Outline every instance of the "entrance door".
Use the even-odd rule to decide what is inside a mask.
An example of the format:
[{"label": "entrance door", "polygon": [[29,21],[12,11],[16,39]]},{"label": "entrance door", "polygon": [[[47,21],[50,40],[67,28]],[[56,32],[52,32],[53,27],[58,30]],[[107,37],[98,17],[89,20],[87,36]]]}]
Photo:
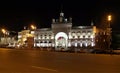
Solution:
[{"label": "entrance door", "polygon": [[60,32],[56,34],[55,39],[55,49],[59,51],[63,50],[62,51],[68,50],[67,49],[67,45],[68,47],[67,42],[68,44],[68,38],[67,34],[63,32]]}]

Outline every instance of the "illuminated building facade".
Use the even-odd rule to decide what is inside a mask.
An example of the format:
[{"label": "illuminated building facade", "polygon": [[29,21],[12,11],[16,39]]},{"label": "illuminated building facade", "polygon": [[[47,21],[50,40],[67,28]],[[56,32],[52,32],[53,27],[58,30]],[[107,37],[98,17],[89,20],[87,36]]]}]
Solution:
[{"label": "illuminated building facade", "polygon": [[12,31],[8,31],[10,32],[0,33],[0,47],[14,47],[15,46],[17,42],[16,35],[14,35],[10,33]]},{"label": "illuminated building facade", "polygon": [[[34,36],[34,47],[47,48],[53,48],[57,51],[61,51],[61,50],[65,51],[69,50],[74,47],[75,48],[91,48],[89,47],[93,48],[95,45],[95,38],[96,30],[96,26],[93,26],[93,23],[91,23],[91,26],[82,26],[72,27],[72,18],[69,18],[69,21],[68,19],[64,17],[64,13],[61,12],[60,15],[59,19],[52,19],[52,21],[51,28],[36,29],[36,30],[28,32]],[[20,37],[20,35],[17,36]]]},{"label": "illuminated building facade", "polygon": [[[28,39],[32,37],[33,39],[34,37],[34,35],[32,35],[30,30],[23,30],[20,32],[18,32],[18,46],[17,44],[18,48],[20,46],[28,46],[28,44],[33,43],[35,42],[27,42],[30,40]],[[29,45],[30,46],[33,44]]]}]

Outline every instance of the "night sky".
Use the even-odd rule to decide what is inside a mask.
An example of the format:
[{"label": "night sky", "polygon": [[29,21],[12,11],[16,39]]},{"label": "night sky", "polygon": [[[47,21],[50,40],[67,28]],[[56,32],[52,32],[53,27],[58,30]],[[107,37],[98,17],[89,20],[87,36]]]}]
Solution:
[{"label": "night sky", "polygon": [[51,26],[52,18],[58,18],[61,11],[61,8],[64,13],[65,13],[65,17],[72,17],[73,19],[73,26],[88,25],[90,25],[91,21],[93,21],[95,25],[99,24],[101,19],[108,15],[109,13],[113,15],[113,19],[111,25],[112,23],[113,30],[119,30],[120,24],[120,2],[116,0],[42,0],[23,0],[9,1],[5,0],[0,2],[0,26],[1,28],[5,28],[9,30],[16,31],[20,31],[22,30],[24,26],[28,26],[32,23],[36,24],[37,26],[37,28],[49,28]]}]

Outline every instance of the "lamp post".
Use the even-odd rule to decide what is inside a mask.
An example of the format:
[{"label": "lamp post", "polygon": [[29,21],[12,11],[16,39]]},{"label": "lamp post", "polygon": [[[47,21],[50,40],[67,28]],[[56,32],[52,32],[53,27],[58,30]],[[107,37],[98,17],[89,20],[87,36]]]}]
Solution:
[{"label": "lamp post", "polygon": [[111,31],[111,25],[112,15],[108,15],[107,19],[108,17],[108,30],[109,34],[108,32],[109,36],[109,43],[108,47],[110,50],[112,54],[112,49],[110,49],[111,42],[112,38]]}]

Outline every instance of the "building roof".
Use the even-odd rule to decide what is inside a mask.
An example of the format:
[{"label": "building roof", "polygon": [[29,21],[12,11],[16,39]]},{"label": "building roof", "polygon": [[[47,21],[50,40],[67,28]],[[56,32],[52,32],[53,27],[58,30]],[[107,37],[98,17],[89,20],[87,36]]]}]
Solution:
[{"label": "building roof", "polygon": [[93,27],[94,26],[74,26],[76,27],[72,27],[72,29],[89,29]]},{"label": "building roof", "polygon": [[35,31],[51,31],[51,28],[40,28],[42,29],[38,29]]}]

